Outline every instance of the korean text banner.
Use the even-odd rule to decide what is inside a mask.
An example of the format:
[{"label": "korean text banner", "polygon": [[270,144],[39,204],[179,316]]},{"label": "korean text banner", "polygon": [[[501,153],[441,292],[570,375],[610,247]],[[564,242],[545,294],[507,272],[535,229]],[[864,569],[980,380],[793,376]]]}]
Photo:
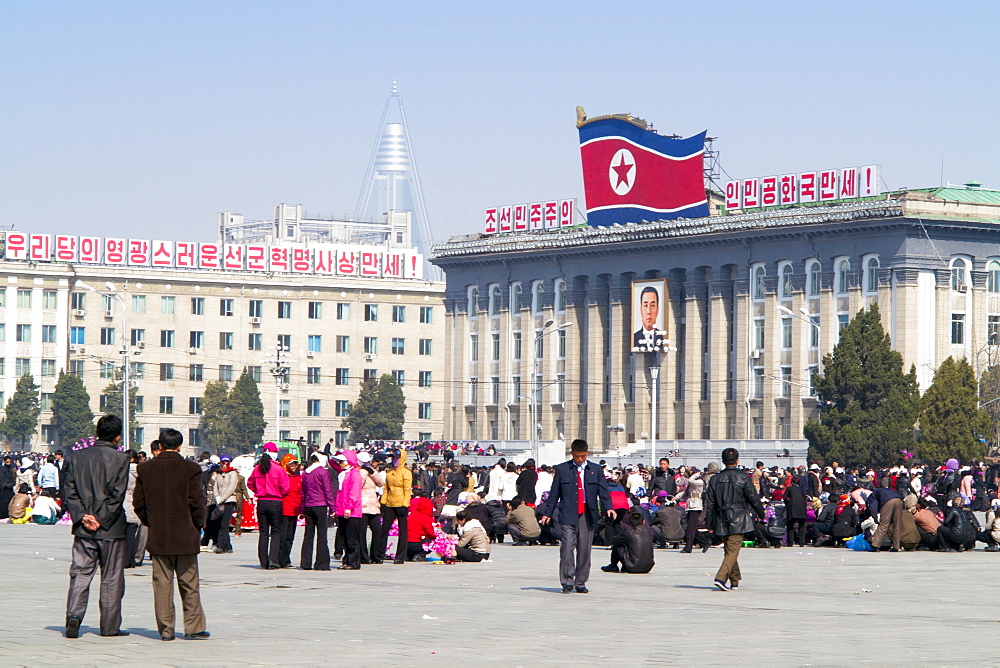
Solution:
[{"label": "korean text banner", "polygon": [[589,224],[599,226],[651,220],[703,217],[709,214],[703,174],[703,157],[706,131],[682,140],[665,137],[621,119],[601,119],[586,124],[579,128],[584,186]]}]

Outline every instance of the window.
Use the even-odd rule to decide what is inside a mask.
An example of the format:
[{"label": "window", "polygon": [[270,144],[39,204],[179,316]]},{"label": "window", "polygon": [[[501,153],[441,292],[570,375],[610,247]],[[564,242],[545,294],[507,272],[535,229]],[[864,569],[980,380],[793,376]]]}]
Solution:
[{"label": "window", "polygon": [[879,261],[877,257],[869,257],[865,263],[865,291],[870,294],[872,293],[876,293],[878,289],[878,279]]},{"label": "window", "polygon": [[779,393],[781,397],[791,397],[792,378],[790,365],[780,367],[781,380]]},{"label": "window", "polygon": [[189,366],[189,380],[195,382],[202,382],[204,379],[204,364],[193,364]]},{"label": "window", "polygon": [[497,331],[491,334],[491,338],[490,357],[491,361],[498,361],[500,358],[500,335]]},{"label": "window", "polygon": [[491,317],[495,317],[499,316],[501,308],[501,291],[499,285],[494,284],[489,287],[488,313]]},{"label": "window", "polygon": [[140,346],[140,344],[144,345],[144,339],[145,329],[130,329],[130,345],[135,346]]},{"label": "window", "polygon": [[310,352],[317,353],[322,352],[322,335],[308,335],[307,342],[307,351]]},{"label": "window", "polygon": [[377,381],[378,377],[377,369],[363,369],[363,380],[368,381],[368,380]]},{"label": "window", "polygon": [[500,381],[499,376],[490,376],[490,395],[489,404],[500,404]]},{"label": "window", "polygon": [[337,320],[350,320],[350,303],[337,303]]},{"label": "window", "polygon": [[189,397],[189,405],[188,412],[193,415],[202,413],[202,397]]},{"label": "window", "polygon": [[841,259],[836,264],[836,293],[839,295],[843,295],[847,294],[849,287],[849,280],[850,264],[847,259]]},{"label": "window", "polygon": [[292,302],[286,301],[279,301],[277,304],[277,317],[280,319],[290,319],[291,317]]},{"label": "window", "polygon": [[758,265],[752,269],[752,296],[754,300],[763,300],[766,292],[765,279],[766,272],[763,266]]},{"label": "window", "polygon": [[173,363],[160,363],[159,368],[159,377],[161,381],[169,381],[174,379],[174,371],[175,371]]},{"label": "window", "polygon": [[522,337],[520,331],[516,331],[512,333],[512,360],[520,360],[522,355]]},{"label": "window", "polygon": [[175,337],[175,330],[161,330],[160,342],[160,346],[164,348],[170,348],[174,347]]},{"label": "window", "polygon": [[24,343],[31,343],[31,330],[32,326],[28,324],[18,324],[16,327],[16,341]]},{"label": "window", "polygon": [[378,320],[378,304],[366,304],[365,309],[364,320],[371,322]]},{"label": "window", "polygon": [[282,417],[289,417],[290,413],[290,399],[279,399],[279,415]]},{"label": "window", "polygon": [[113,296],[105,294],[106,295],[101,295],[103,309],[108,317],[110,317],[114,314],[116,301]]},{"label": "window", "polygon": [[335,417],[349,417],[349,401],[345,400],[335,400]]},{"label": "window", "polygon": [[336,352],[341,353],[350,353],[350,337],[347,335],[337,335],[336,340]]},{"label": "window", "polygon": [[253,351],[258,351],[262,350],[262,335],[258,333],[252,333],[248,335],[248,350]]},{"label": "window", "polygon": [[319,384],[321,376],[321,371],[320,367],[307,367],[307,384]]},{"label": "window", "polygon": [[307,441],[312,445],[317,445],[321,443],[321,431],[317,430],[308,430],[307,433]]},{"label": "window", "polygon": [[792,348],[792,317],[781,317],[782,341],[782,349],[788,349]]},{"label": "window", "polygon": [[194,348],[204,348],[204,331],[189,331],[189,347]]},{"label": "window", "polygon": [[21,309],[31,309],[31,289],[19,289],[17,292],[17,307]]},{"label": "window", "polygon": [[366,354],[377,355],[377,337],[368,336],[364,338],[364,351]]},{"label": "window", "polygon": [[541,313],[543,308],[544,294],[544,283],[540,281],[535,281],[532,286],[532,313],[536,315]]},{"label": "window", "polygon": [[176,298],[173,296],[161,296],[160,301],[160,310],[161,314],[168,314],[170,315],[175,314],[175,308]]},{"label": "window", "polygon": [[819,348],[820,330],[820,315],[810,315],[809,320],[811,324],[809,328],[810,330],[810,348]]},{"label": "window", "polygon": [[843,313],[838,315],[838,337],[839,337],[844,328],[849,324],[849,314]]},{"label": "window", "polygon": [[815,260],[811,262],[810,261],[807,272],[807,294],[811,297],[819,296],[822,278],[821,264]]},{"label": "window", "polygon": [[432,371],[420,371],[418,375],[418,387],[427,388],[431,386]]},{"label": "window", "polygon": [[335,374],[335,385],[349,385],[349,368],[337,368]]},{"label": "window", "polygon": [[57,325],[42,325],[42,342],[52,344],[56,343]]},{"label": "window", "polygon": [[988,291],[992,293],[1000,293],[1000,262],[992,261],[988,265],[987,286]]},{"label": "window", "polygon": [[204,315],[204,301],[205,301],[203,297],[191,297],[191,315]]},{"label": "window", "polygon": [[468,399],[468,403],[473,405],[477,404],[478,400],[478,379],[475,377],[469,377],[468,387],[469,395]]},{"label": "window", "polygon": [[249,300],[249,317],[255,317],[260,318],[263,314],[263,300]]},{"label": "window", "polygon": [[967,283],[966,276],[966,264],[964,260],[960,258],[956,258],[952,260],[951,271],[951,289],[958,291],[965,291]]},{"label": "window", "polygon": [[559,329],[557,335],[557,357],[560,359],[564,359],[566,356],[566,329]]},{"label": "window", "polygon": [[[4,323],[0,323],[0,341],[6,341],[6,327]],[[2,294],[2,290],[0,290],[0,294]]]},{"label": "window", "polygon": [[288,351],[291,349],[291,336],[286,334],[279,334],[277,337],[277,345],[281,346],[283,350]]},{"label": "window", "polygon": [[[40,407],[41,411],[51,411],[52,407],[54,394],[50,393],[42,393]],[[44,440],[50,440],[44,436],[43,437]],[[51,425],[43,425],[43,427],[49,426]]]},{"label": "window", "polygon": [[555,400],[557,403],[561,403],[565,402],[565,374],[560,373],[556,375],[556,381],[555,385],[556,395]]},{"label": "window", "polygon": [[15,371],[17,376],[20,377],[31,373],[31,367],[29,358],[16,358],[15,365]]},{"label": "window", "polygon": [[791,264],[787,263],[781,266],[779,270],[779,298],[784,299],[790,299],[792,295],[792,268]]},{"label": "window", "polygon": [[566,309],[566,302],[565,298],[566,288],[566,284],[565,280],[560,279],[555,282],[554,289],[554,308],[557,313],[564,313]]},{"label": "window", "polygon": [[234,300],[230,298],[222,298],[219,300],[220,308],[220,316],[227,317],[232,317],[234,314]]},{"label": "window", "polygon": [[349,433],[348,431],[335,431],[335,443],[338,449],[343,449],[347,444],[347,440]]},{"label": "window", "polygon": [[115,373],[115,367],[113,363],[109,362],[102,361],[100,364],[100,377],[103,379],[114,379]]},{"label": "window", "polygon": [[159,414],[173,414],[173,397],[169,396],[161,396],[159,399]]},{"label": "window", "polygon": [[419,339],[418,344],[418,354],[421,355],[428,356],[432,355],[432,339]]},{"label": "window", "polygon": [[146,295],[132,295],[132,313],[138,313],[142,314],[146,313]]},{"label": "window", "polygon": [[752,420],[752,439],[763,439],[763,419],[759,417],[753,417]]},{"label": "window", "polygon": [[544,338],[540,335],[543,330],[537,329],[535,330],[534,349],[534,355],[536,359],[542,359],[544,356]]},{"label": "window", "polygon": [[56,375],[56,361],[53,359],[42,359],[41,364],[41,374],[43,377]]},{"label": "window", "polygon": [[[68,363],[68,373],[78,376],[83,377],[85,371],[84,364],[85,366],[84,360],[70,360]],[[2,358],[0,358],[0,375],[2,375],[3,369]]]},{"label": "window", "polygon": [[478,340],[478,334],[470,334],[469,351],[469,361],[474,362],[478,361],[479,357]]},{"label": "window", "polygon": [[405,372],[402,370],[392,370],[391,373],[393,379],[397,386],[403,387],[405,380]]},{"label": "window", "polygon": [[43,309],[50,310],[55,310],[57,307],[57,292],[55,291],[46,290],[42,292],[43,302]]},{"label": "window", "polygon": [[144,379],[145,363],[143,362],[130,362],[130,378],[138,380]]},{"label": "window", "polygon": [[261,374],[262,370],[260,366],[249,366],[247,368],[253,381],[257,383],[261,383]]},{"label": "window", "polygon": [[392,308],[392,322],[397,323],[401,323],[405,322],[405,306],[399,305],[394,305]]},{"label": "window", "polygon": [[513,375],[511,378],[511,401],[515,403],[519,402],[522,395],[521,380],[521,375]]},{"label": "window", "polygon": [[818,365],[809,365],[807,369],[807,381],[809,389],[809,396],[816,396],[816,391],[814,381],[815,378],[818,373]]},{"label": "window", "polygon": [[764,369],[761,367],[755,367],[753,370],[753,398],[762,400],[764,392]]},{"label": "window", "polygon": [[[85,310],[86,295],[85,293],[75,292],[71,294],[71,309],[76,310]],[[5,291],[0,290],[0,307],[4,306],[3,302],[3,298],[5,295]]]},{"label": "window", "polygon": [[517,316],[519,313],[521,308],[522,288],[520,282],[514,283],[510,286],[510,303],[509,310],[511,314]]},{"label": "window", "polygon": [[99,409],[102,413],[108,411],[109,401],[109,395],[101,394],[99,398]]},{"label": "window", "polygon": [[965,327],[965,313],[952,313],[951,318],[951,344],[956,345],[960,345],[965,343],[964,339]]},{"label": "window", "polygon": [[393,355],[401,355],[405,354],[405,338],[393,337],[391,344],[391,351]]},{"label": "window", "polygon": [[312,301],[308,303],[308,319],[322,319],[322,302]]},{"label": "window", "polygon": [[233,365],[219,365],[219,380],[226,382],[232,382],[233,378]]},{"label": "window", "polygon": [[307,417],[319,417],[321,412],[321,400],[317,399],[308,399],[307,402]]},{"label": "window", "polygon": [[996,345],[1000,344],[1000,315],[988,315],[988,322],[987,341],[988,345]]},{"label": "window", "polygon": [[753,320],[754,340],[754,350],[760,351],[764,349],[765,345],[765,322],[763,318],[756,318]]},{"label": "window", "polygon": [[431,402],[418,402],[418,419],[424,419],[426,420],[431,419]]},{"label": "window", "polygon": [[421,306],[419,319],[421,324],[433,324],[433,307],[427,306]]},{"label": "window", "polygon": [[778,423],[779,439],[791,439],[791,431],[790,418],[786,417],[780,417]]},{"label": "window", "polygon": [[113,328],[103,327],[105,328],[101,328],[101,345],[115,345],[115,329]]},{"label": "window", "polygon": [[478,317],[478,306],[479,292],[478,287],[472,286],[468,288],[467,305],[467,313],[468,317],[473,319]]}]

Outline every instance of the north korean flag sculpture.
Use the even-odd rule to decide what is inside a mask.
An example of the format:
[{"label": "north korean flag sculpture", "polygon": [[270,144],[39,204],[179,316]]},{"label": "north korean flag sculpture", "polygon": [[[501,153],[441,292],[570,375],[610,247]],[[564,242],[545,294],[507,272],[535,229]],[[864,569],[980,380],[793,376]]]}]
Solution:
[{"label": "north korean flag sculpture", "polygon": [[706,131],[685,139],[665,137],[645,128],[645,122],[627,117],[614,116],[583,120],[578,123],[588,224],[592,226],[603,226],[648,220],[704,217],[709,215],[703,172],[703,159]]}]

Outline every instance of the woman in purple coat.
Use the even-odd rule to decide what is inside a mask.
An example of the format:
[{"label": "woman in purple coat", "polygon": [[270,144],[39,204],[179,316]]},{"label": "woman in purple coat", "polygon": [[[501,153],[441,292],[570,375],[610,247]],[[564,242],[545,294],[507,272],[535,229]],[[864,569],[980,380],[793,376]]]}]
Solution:
[{"label": "woman in purple coat", "polygon": [[[335,507],[335,498],[326,466],[326,456],[315,452],[309,459],[309,465],[301,476],[302,490],[302,513],[305,518],[305,532],[301,549],[300,567],[304,570],[312,569],[326,571],[330,570],[330,555],[328,541],[328,533],[330,509]],[[314,562],[313,557],[314,535],[316,545]]]}]

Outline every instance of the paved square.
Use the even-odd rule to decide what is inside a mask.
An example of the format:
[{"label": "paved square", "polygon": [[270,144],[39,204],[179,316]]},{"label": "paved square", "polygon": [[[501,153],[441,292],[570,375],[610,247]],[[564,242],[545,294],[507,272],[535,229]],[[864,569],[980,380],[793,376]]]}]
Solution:
[{"label": "paved square", "polygon": [[[133,633],[124,639],[99,637],[96,577],[80,639],[62,638],[71,538],[66,527],[0,525],[0,553],[5,573],[0,610],[0,666],[89,665],[424,665],[687,664],[801,665],[995,663],[992,641],[1000,629],[994,595],[1000,553],[856,553],[841,549],[747,549],[740,554],[744,578],[740,592],[716,592],[710,583],[722,556],[719,548],[687,555],[658,549],[656,566],[650,575],[605,574],[596,569],[607,561],[607,551],[597,547],[589,595],[558,593],[557,548],[495,546],[491,563],[445,566],[426,563],[368,566],[357,572],[260,571],[255,564],[256,534],[234,538],[234,555],[201,555],[202,595],[212,637],[209,641],[161,642],[155,630],[148,565],[127,572],[123,628]],[[178,633],[182,632],[178,600]]]}]

